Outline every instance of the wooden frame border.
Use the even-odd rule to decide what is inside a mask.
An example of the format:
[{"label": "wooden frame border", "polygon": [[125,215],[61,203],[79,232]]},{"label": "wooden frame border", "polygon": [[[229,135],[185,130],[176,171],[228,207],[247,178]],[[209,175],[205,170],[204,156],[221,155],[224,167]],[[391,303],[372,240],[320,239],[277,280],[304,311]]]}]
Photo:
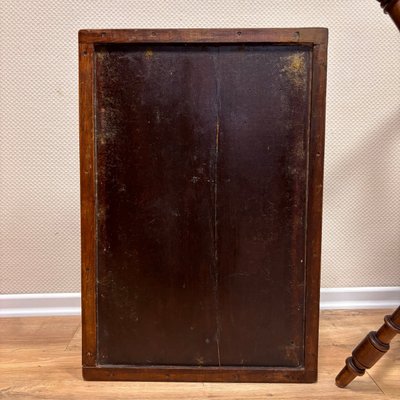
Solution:
[{"label": "wooden frame border", "polygon": [[[193,29],[151,30],[147,29],[133,30],[80,30],[79,35],[79,85],[80,107],[80,165],[81,191],[82,321],[82,349],[83,377],[88,380],[191,381],[235,382],[315,382],[317,377],[319,308],[323,170],[325,115],[326,65],[328,30],[324,28],[291,28],[277,29]],[[305,45],[312,47],[311,110],[308,173],[308,197],[307,212],[305,276],[306,288],[305,308],[306,312],[305,329],[305,366],[300,368],[248,367],[192,367],[170,366],[111,366],[97,364],[96,249],[96,211],[94,95],[94,68],[95,44],[126,43],[253,43]]]},{"label": "wooden frame border", "polygon": [[80,116],[80,170],[81,192],[81,253],[82,325],[83,332],[82,339],[82,358],[84,366],[96,366],[96,360],[96,262],[96,236],[95,167],[94,111],[93,105],[94,67],[93,69],[94,49],[94,44],[79,43],[79,94]]}]

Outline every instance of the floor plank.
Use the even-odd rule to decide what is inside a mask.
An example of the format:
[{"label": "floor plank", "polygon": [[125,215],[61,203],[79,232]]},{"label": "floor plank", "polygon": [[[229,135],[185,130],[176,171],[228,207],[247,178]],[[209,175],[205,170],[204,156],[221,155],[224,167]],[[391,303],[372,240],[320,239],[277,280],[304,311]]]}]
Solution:
[{"label": "floor plank", "polygon": [[367,310],[365,311],[325,311],[321,313],[319,359],[319,381],[315,384],[262,384],[127,382],[84,382],[81,376],[81,329],[79,317],[4,318],[0,320],[0,399],[82,399],[93,398],[102,400],[111,399],[138,399],[142,400],[161,399],[186,399],[190,400],[205,399],[235,400],[244,399],[279,399],[286,400],[303,398],[312,400],[321,399],[400,399],[400,345],[398,340],[394,339],[391,351],[372,369],[362,377],[357,379],[346,389],[340,389],[335,386],[334,379],[354,347],[369,331],[377,329],[382,323],[385,310]]}]

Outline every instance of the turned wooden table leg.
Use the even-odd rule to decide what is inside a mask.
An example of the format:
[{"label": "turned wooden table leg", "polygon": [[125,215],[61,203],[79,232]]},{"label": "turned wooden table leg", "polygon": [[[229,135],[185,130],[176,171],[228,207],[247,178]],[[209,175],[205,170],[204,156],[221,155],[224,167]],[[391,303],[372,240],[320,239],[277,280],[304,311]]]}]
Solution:
[{"label": "turned wooden table leg", "polygon": [[[384,320],[385,322],[377,332],[371,331],[357,347],[352,351],[352,356],[346,359],[345,367],[341,371],[336,378],[336,385],[342,388],[346,387],[355,377],[364,375],[366,369],[371,368],[390,348],[389,344],[396,334],[400,334],[400,306],[392,315],[385,316]],[[385,13],[389,14],[400,31],[400,0],[378,0]]]},{"label": "turned wooden table leg", "polygon": [[385,13],[389,14],[399,30],[400,30],[400,0],[377,0],[380,2],[381,6],[384,10]]},{"label": "turned wooden table leg", "polygon": [[342,388],[346,387],[355,377],[362,376],[365,372],[365,370],[371,368],[389,349],[389,344],[396,334],[400,334],[400,307],[398,307],[396,311],[391,315],[386,315],[384,318],[384,323],[378,331],[371,331],[352,352],[352,356],[346,359],[346,365],[336,377],[336,385]]}]

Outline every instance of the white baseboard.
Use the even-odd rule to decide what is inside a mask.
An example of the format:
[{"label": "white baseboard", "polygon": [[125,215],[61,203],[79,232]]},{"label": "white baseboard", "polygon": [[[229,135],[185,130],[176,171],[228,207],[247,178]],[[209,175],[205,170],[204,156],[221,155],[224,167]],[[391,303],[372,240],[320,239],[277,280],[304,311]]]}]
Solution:
[{"label": "white baseboard", "polygon": [[321,309],[360,309],[383,308],[397,308],[400,304],[400,287],[355,287],[351,288],[321,288],[321,294],[320,305]]},{"label": "white baseboard", "polygon": [[[81,298],[80,293],[44,293],[40,294],[8,294],[0,295],[0,317],[31,316],[51,316],[80,315],[81,307]],[[321,309],[359,309],[382,308],[397,308],[400,304],[400,287],[358,287],[354,288],[321,288]]]},{"label": "white baseboard", "polygon": [[42,293],[38,294],[6,294],[0,295],[0,317],[39,316],[55,316],[80,315],[81,309],[81,297],[80,293]]}]

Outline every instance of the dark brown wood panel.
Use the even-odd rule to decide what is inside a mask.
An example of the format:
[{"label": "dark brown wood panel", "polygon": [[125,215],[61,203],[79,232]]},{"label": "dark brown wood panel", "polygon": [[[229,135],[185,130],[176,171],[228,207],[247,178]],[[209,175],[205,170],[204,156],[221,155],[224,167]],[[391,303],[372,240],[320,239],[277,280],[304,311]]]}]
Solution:
[{"label": "dark brown wood panel", "polygon": [[298,367],[304,364],[304,295],[305,229],[309,123],[311,52],[307,47],[281,46],[254,46],[222,47],[220,51],[219,66],[220,107],[217,202],[218,268],[221,360],[223,365],[230,365]]},{"label": "dark brown wood panel", "polygon": [[217,365],[214,263],[214,194],[215,130],[216,112],[213,52],[206,47],[164,46],[115,46],[97,48],[96,57],[97,170],[98,194],[98,358],[100,364],[171,365]]}]

